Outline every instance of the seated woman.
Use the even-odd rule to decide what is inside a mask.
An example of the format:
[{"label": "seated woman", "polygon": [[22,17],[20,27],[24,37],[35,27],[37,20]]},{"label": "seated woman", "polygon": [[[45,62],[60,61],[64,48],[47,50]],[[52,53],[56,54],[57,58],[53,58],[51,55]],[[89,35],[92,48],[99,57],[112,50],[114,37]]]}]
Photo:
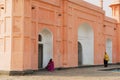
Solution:
[{"label": "seated woman", "polygon": [[47,70],[50,71],[54,71],[54,61],[53,63],[52,59],[50,59],[48,65],[46,67]]}]

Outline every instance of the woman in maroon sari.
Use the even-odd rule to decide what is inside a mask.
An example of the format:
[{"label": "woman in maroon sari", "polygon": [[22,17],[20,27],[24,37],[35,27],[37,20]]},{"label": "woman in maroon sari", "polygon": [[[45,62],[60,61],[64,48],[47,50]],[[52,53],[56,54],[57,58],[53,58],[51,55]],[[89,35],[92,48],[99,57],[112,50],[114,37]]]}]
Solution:
[{"label": "woman in maroon sari", "polygon": [[47,70],[50,71],[54,71],[54,61],[53,63],[52,59],[50,59],[48,65],[46,67]]}]

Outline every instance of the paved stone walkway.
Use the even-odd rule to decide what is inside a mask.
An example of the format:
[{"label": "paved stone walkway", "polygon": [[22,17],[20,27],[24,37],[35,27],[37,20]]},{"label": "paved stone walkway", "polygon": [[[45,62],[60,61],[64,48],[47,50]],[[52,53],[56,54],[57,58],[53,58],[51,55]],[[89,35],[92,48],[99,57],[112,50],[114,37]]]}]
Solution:
[{"label": "paved stone walkway", "polygon": [[120,65],[109,65],[109,67],[105,68],[103,66],[97,67],[79,68],[67,69],[60,70],[56,70],[53,72],[43,71],[35,72],[34,74],[22,76],[10,76],[0,75],[0,80],[120,80],[120,72],[112,71],[100,71],[104,69],[116,68],[120,68]]}]

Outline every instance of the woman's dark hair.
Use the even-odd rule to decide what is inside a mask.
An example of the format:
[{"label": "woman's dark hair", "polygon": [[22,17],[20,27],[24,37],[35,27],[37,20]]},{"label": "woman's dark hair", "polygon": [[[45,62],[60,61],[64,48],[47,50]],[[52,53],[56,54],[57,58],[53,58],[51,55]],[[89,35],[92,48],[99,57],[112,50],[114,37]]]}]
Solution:
[{"label": "woman's dark hair", "polygon": [[52,57],[49,61],[51,62],[52,61]]}]

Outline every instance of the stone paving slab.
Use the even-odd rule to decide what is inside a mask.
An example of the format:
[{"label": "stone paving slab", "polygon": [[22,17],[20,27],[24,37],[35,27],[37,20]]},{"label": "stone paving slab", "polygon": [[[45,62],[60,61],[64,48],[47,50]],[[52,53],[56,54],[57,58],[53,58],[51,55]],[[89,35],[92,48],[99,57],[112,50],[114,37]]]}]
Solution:
[{"label": "stone paving slab", "polygon": [[120,72],[110,71],[102,71],[100,70],[107,69],[116,68],[120,68],[120,65],[110,65],[109,67],[105,68],[103,66],[99,67],[95,67],[81,68],[64,69],[62,70],[55,70],[54,72],[42,71],[36,72],[33,74],[21,76],[10,76],[0,75],[0,80],[120,80]]}]

